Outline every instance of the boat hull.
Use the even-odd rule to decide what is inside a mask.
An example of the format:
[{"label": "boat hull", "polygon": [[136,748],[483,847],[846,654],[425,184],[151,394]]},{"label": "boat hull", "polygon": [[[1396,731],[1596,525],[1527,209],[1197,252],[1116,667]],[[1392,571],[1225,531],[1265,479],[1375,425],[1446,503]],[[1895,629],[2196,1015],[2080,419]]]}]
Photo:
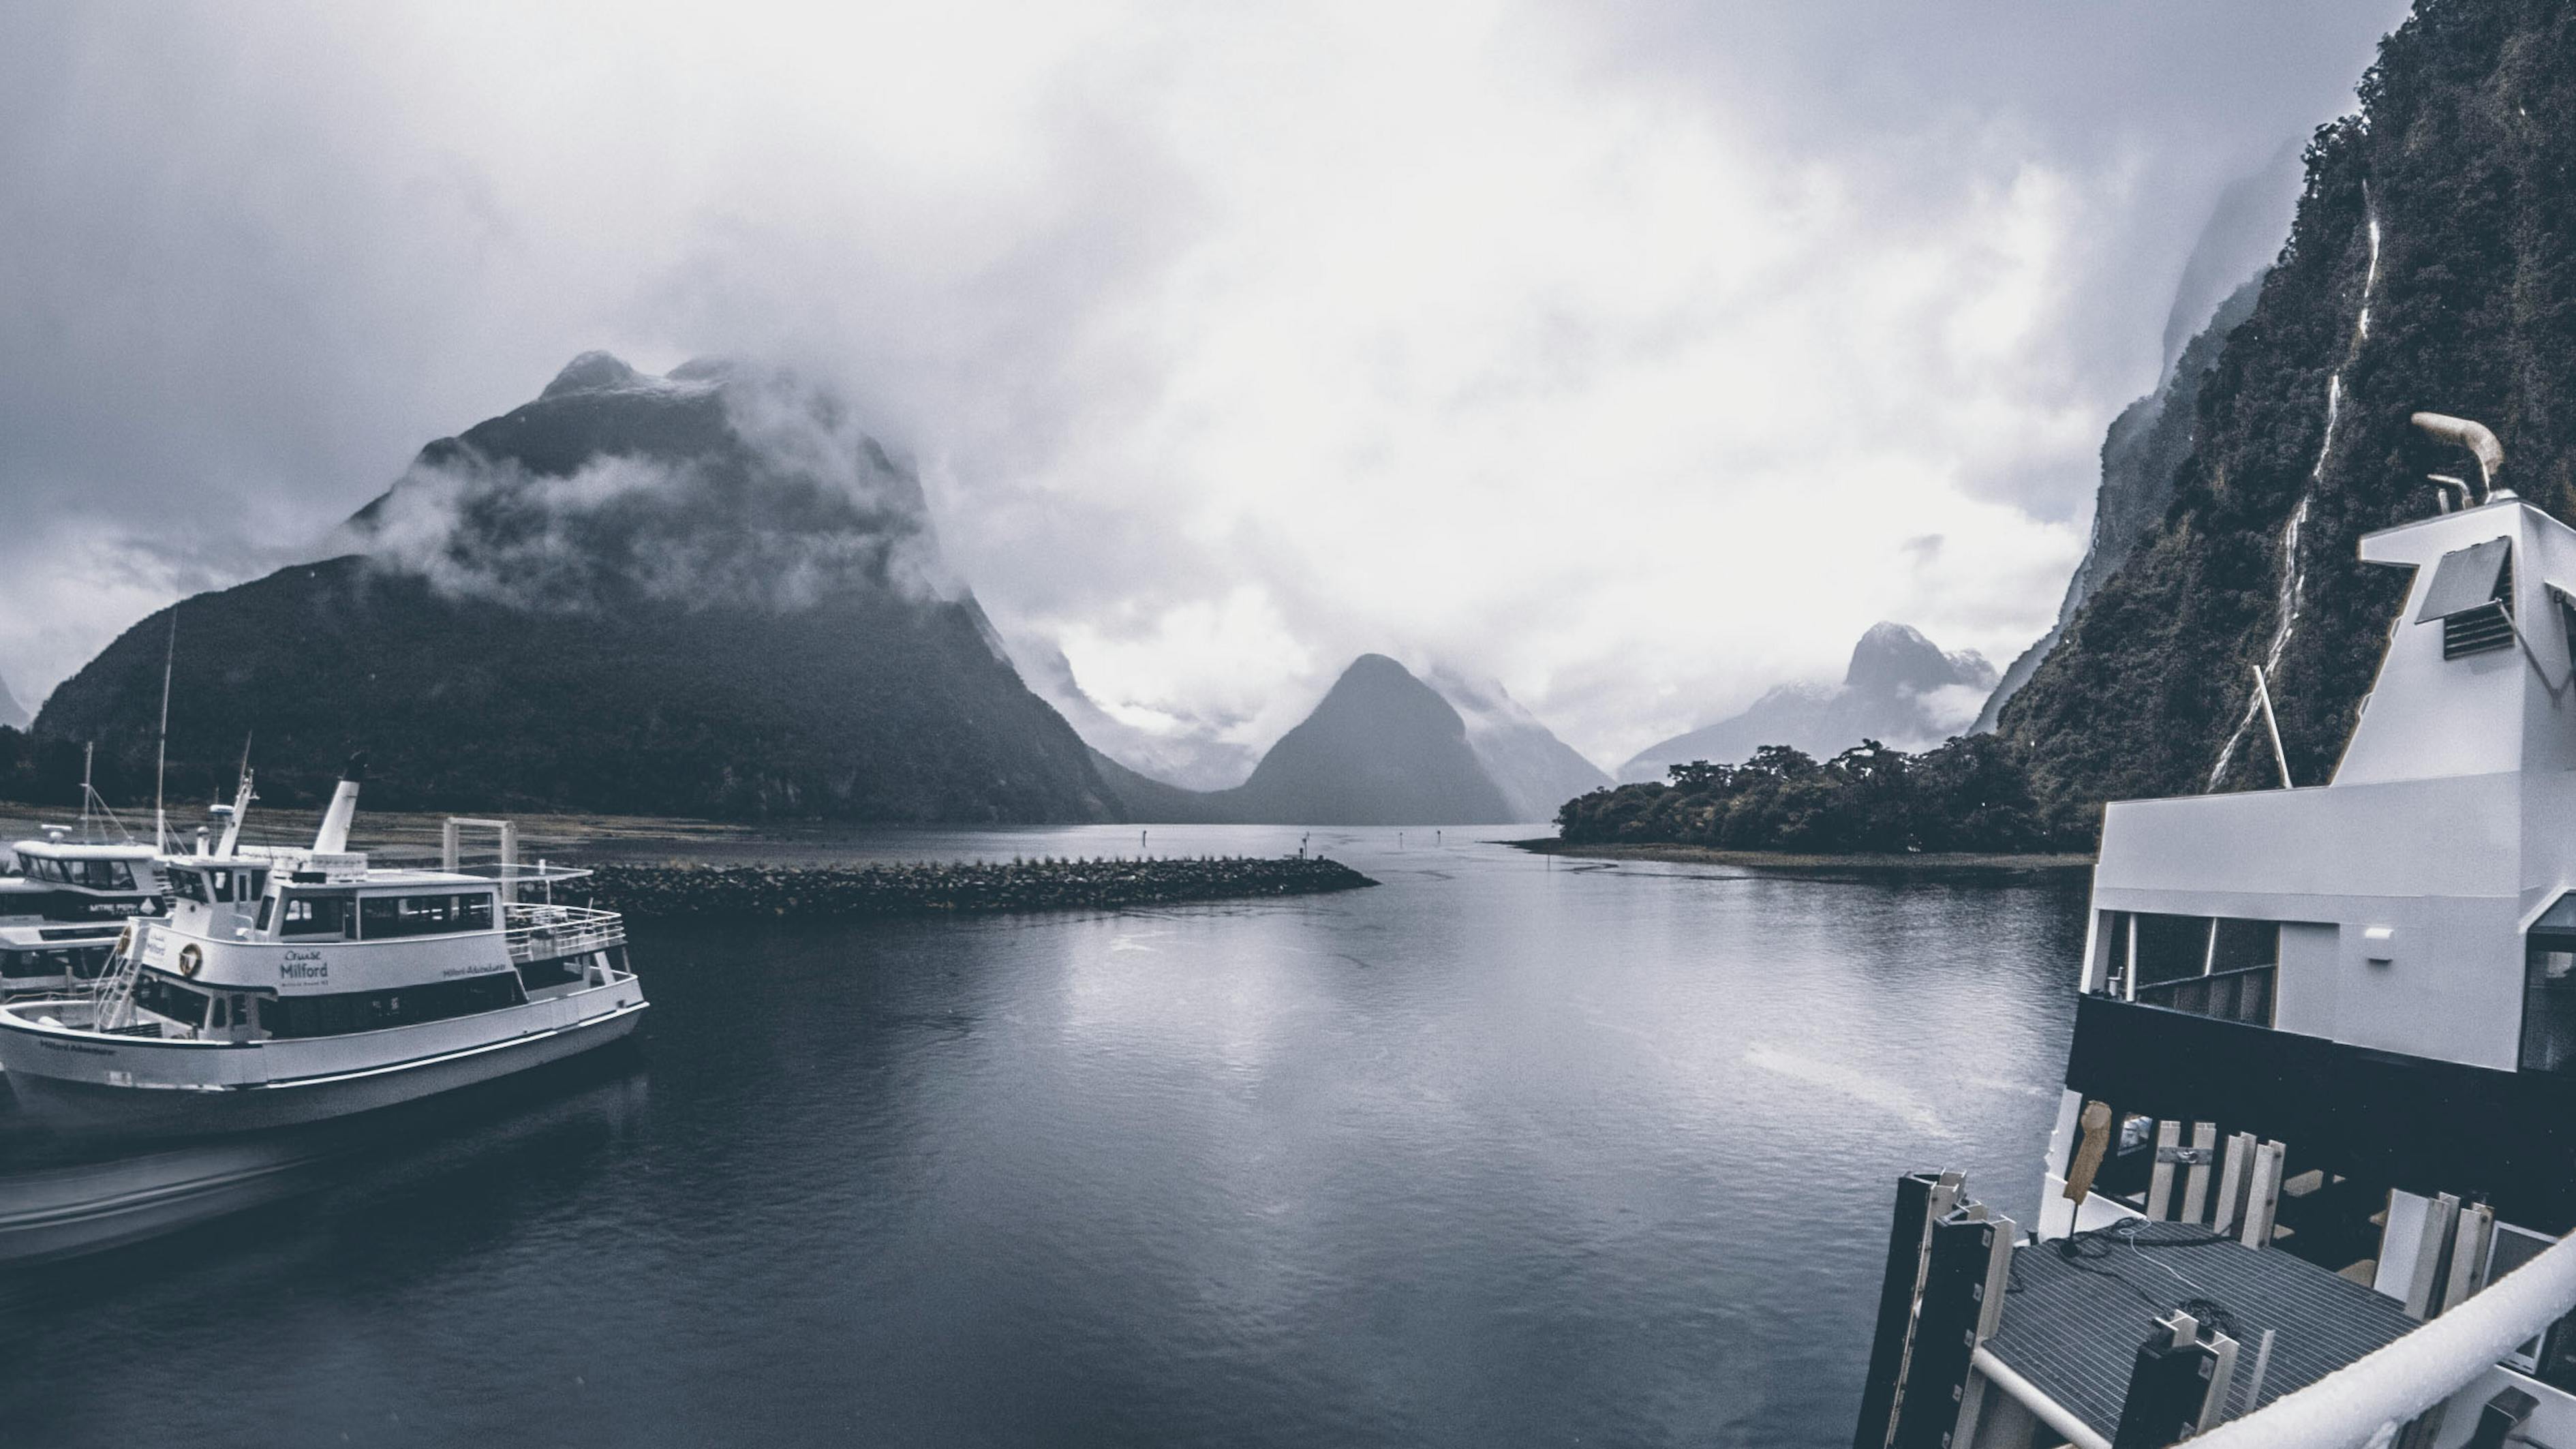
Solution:
[{"label": "boat hull", "polygon": [[128,1044],[87,1037],[70,1042],[0,1018],[0,1065],[23,1110],[59,1127],[93,1135],[172,1137],[267,1129],[327,1120],[419,1100],[553,1062],[618,1041],[631,1033],[647,1004],[639,999],[559,1026],[354,1070],[272,1081],[218,1085],[128,1084],[106,1079],[114,1069],[89,1053],[132,1051]]}]

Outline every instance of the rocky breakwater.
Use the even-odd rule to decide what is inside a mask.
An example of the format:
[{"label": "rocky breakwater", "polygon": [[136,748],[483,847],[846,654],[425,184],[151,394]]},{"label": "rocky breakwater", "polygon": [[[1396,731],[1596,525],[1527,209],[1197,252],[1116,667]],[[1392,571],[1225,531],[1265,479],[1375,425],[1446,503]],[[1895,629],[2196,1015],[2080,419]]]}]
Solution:
[{"label": "rocky breakwater", "polygon": [[1000,862],[831,865],[808,867],[602,864],[585,883],[597,905],[640,917],[787,916],[839,917],[1110,908],[1323,893],[1379,884],[1350,867],[1322,857],[1039,860]]}]

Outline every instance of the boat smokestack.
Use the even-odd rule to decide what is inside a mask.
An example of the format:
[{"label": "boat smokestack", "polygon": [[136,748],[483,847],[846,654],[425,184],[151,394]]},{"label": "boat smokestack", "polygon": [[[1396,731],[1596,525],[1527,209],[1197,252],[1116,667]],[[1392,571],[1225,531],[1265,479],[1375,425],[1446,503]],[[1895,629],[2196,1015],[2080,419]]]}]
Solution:
[{"label": "boat smokestack", "polygon": [[2474,494],[2465,500],[2466,506],[2488,502],[2493,492],[2493,475],[2501,468],[2504,458],[2502,445],[2490,429],[2476,421],[2430,412],[2415,412],[2410,419],[2411,423],[2431,436],[2466,448],[2475,456],[2480,466],[2480,477],[2474,490],[2463,487],[2463,493]]},{"label": "boat smokestack", "polygon": [[345,851],[361,782],[367,761],[367,752],[361,751],[350,756],[311,848],[317,853],[335,854]]}]

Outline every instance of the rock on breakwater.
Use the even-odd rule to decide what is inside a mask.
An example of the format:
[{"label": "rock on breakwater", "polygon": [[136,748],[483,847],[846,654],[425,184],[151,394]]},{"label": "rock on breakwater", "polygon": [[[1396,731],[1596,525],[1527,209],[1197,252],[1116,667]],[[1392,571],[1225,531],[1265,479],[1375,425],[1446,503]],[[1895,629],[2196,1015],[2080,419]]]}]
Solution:
[{"label": "rock on breakwater", "polygon": [[774,916],[878,916],[1115,907],[1314,894],[1377,885],[1376,881],[1341,863],[1320,857],[1065,860],[1061,859],[800,867],[612,864],[599,866],[587,882],[597,905],[640,917],[757,915]]}]

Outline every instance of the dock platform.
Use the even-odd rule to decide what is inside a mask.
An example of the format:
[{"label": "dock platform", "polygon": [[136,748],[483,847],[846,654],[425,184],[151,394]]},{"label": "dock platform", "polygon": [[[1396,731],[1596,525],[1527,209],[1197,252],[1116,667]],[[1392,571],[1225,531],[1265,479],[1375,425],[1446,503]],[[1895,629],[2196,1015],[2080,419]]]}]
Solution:
[{"label": "dock platform", "polygon": [[[2365,1356],[2416,1327],[2396,1301],[2277,1248],[2251,1248],[2196,1224],[2130,1219],[2077,1237],[2031,1243],[2014,1250],[2000,1325],[1983,1348],[2108,1439],[2117,1432],[2139,1345],[2154,1332],[2155,1321],[2179,1307],[2209,1321],[2198,1299],[2224,1310],[2221,1326],[2250,1356],[2238,1366],[2225,1417],[2236,1418]],[[2275,1337],[2260,1385],[2254,1384],[2250,1357],[2268,1329]]]}]

